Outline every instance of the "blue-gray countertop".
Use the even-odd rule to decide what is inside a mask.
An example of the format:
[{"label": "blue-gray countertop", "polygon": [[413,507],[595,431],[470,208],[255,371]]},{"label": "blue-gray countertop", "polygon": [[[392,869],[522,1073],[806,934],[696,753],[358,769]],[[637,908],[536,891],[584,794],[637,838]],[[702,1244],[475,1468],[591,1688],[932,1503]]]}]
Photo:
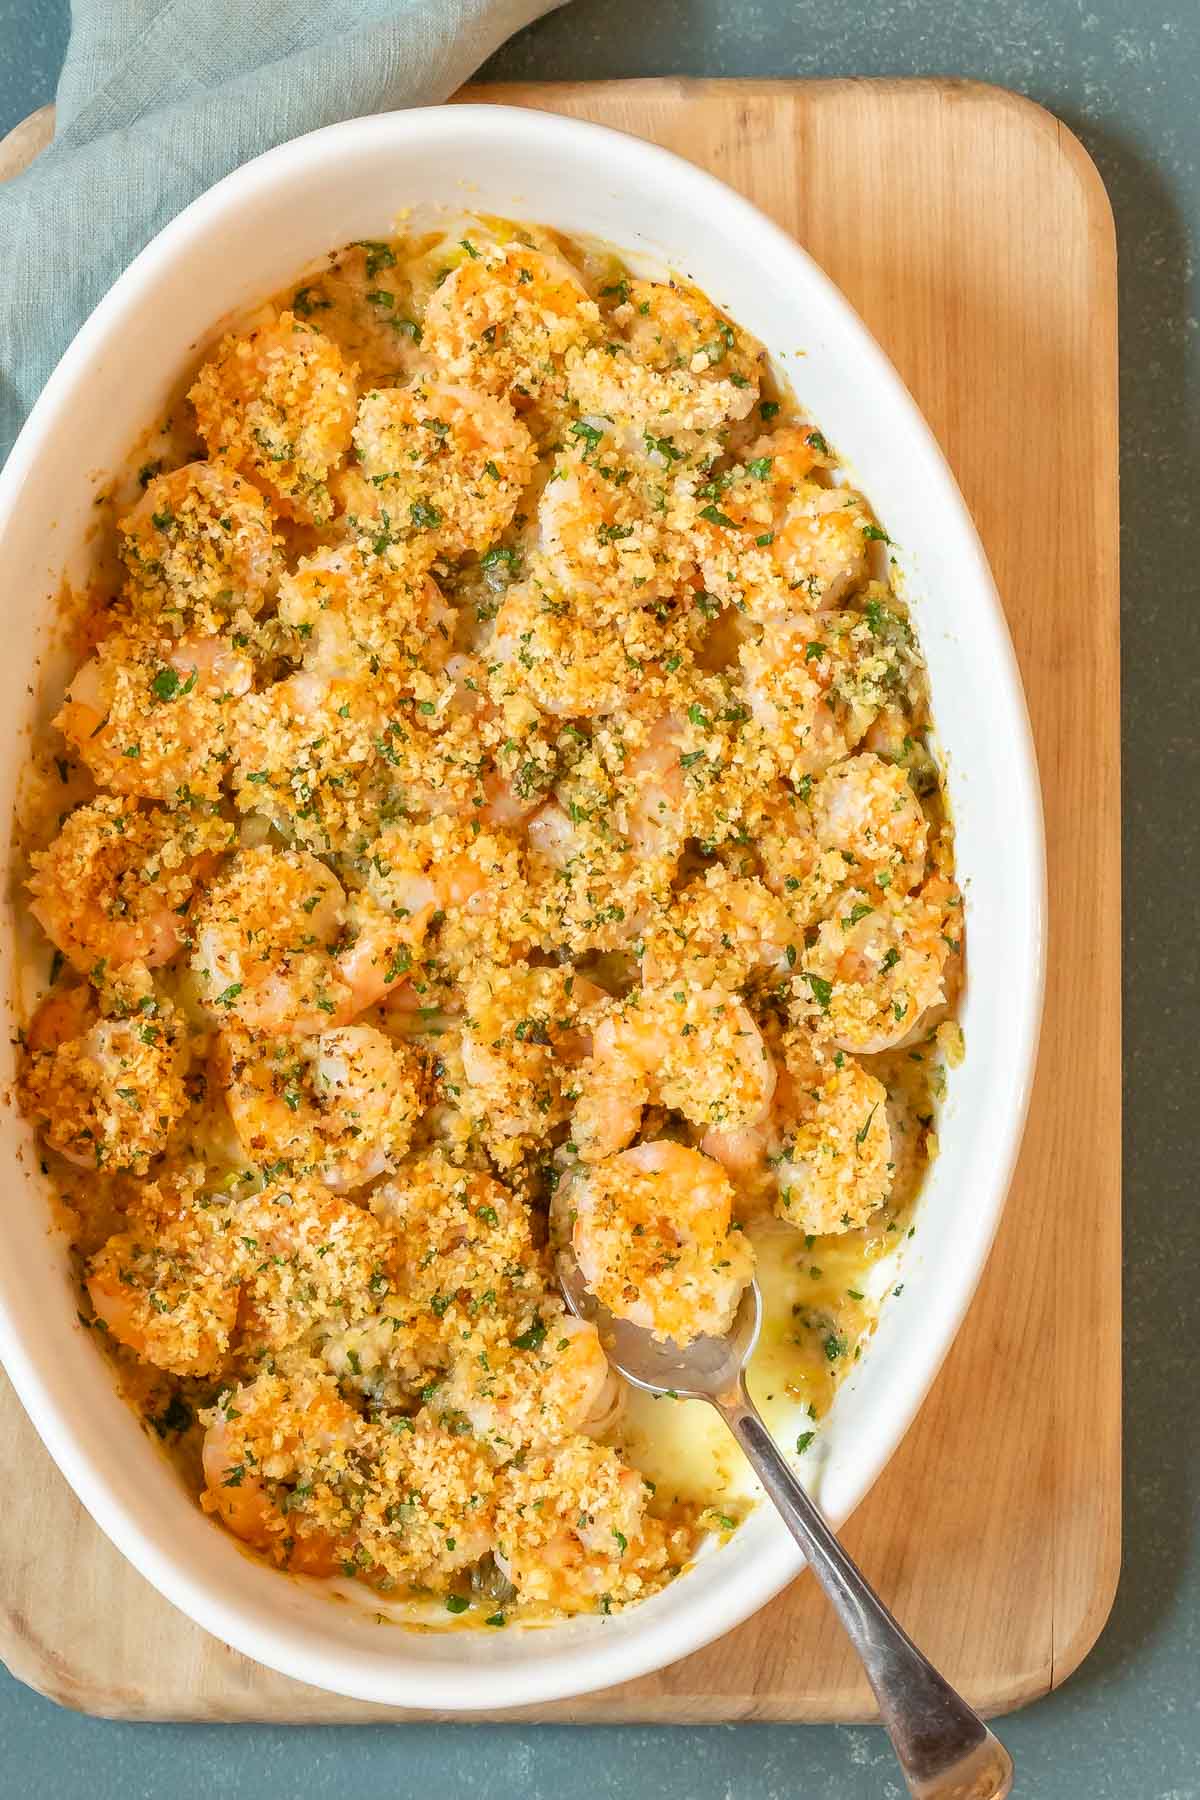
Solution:
[{"label": "blue-gray countertop", "polygon": [[[792,0],[577,0],[506,46],[485,71],[496,78],[611,78],[640,75],[965,75],[1012,87],[1036,99],[1070,123],[1098,163],[1115,207],[1121,262],[1125,885],[1127,1462],[1124,1572],[1112,1618],[1095,1650],[1063,1690],[1004,1724],[1020,1770],[1016,1793],[1044,1800],[1200,1800],[1200,1586],[1195,1519],[1200,1485],[1200,1207],[1197,1192],[1196,816],[1200,624],[1200,282],[1200,0]],[[335,1729],[139,1726],[99,1722],[58,1710],[0,1673],[0,1794],[102,1800],[328,1797],[488,1796],[488,1800],[901,1800],[883,1734],[870,1729],[767,1726],[684,1728],[373,1727]],[[0,133],[52,96],[67,36],[68,0],[0,0]]]}]

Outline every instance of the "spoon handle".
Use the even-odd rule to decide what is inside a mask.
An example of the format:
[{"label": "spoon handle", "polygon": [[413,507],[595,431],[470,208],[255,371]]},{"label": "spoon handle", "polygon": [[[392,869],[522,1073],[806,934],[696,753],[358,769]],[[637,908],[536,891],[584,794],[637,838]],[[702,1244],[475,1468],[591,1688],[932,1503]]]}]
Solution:
[{"label": "spoon handle", "polygon": [[713,1399],[804,1554],[845,1627],[861,1659],[911,1794],[918,1800],[1003,1800],[1011,1791],[1014,1764],[1004,1747],[909,1639],[839,1543],[771,1437],[741,1382],[733,1392]]}]

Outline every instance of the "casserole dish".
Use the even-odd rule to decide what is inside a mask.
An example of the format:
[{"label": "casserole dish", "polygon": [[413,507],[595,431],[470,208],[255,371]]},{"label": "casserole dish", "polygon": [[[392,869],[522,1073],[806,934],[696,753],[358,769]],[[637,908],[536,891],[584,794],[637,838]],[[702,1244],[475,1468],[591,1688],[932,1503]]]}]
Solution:
[{"label": "casserole dish", "polygon": [[[901,383],[843,299],[795,245],[731,191],[673,156],[615,133],[535,112],[475,105],[390,115],[338,125],[267,154],[204,195],[141,254],[80,332],[36,407],[0,480],[0,570],[12,609],[5,674],[15,731],[2,782],[9,810],[38,686],[53,674],[52,629],[61,579],[84,572],[94,499],[223,317],[277,287],[334,243],[384,233],[403,209],[444,205],[518,217],[614,243],[630,258],[684,273],[766,344],[780,375],[835,442],[888,530],[926,656],[957,832],[957,864],[966,899],[970,973],[960,1015],[968,1049],[941,1120],[941,1155],[926,1184],[904,1266],[904,1291],[886,1307],[869,1355],[844,1385],[825,1428],[814,1477],[825,1512],[840,1523],[871,1485],[917,1409],[966,1310],[1000,1215],[1031,1085],[1041,995],[1044,873],[1037,781],[1019,679],[985,558],[950,473]],[[763,1510],[670,1588],[632,1611],[517,1633],[410,1634],[253,1563],[195,1511],[167,1464],[154,1456],[77,1321],[64,1241],[48,1231],[29,1135],[10,1111],[4,1127],[20,1175],[0,1229],[0,1351],[31,1417],[82,1501],[126,1555],[166,1596],[212,1633],[290,1676],[367,1700],[449,1711],[481,1711],[563,1697],[643,1674],[695,1649],[745,1617],[795,1575],[799,1560],[781,1525]],[[4,940],[6,992],[20,988],[21,950],[11,929]]]}]

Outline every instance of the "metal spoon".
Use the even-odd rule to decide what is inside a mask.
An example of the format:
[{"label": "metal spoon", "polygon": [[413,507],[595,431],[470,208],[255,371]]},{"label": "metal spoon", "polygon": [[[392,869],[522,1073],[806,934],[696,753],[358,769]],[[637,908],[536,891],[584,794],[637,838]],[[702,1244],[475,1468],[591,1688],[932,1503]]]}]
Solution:
[{"label": "metal spoon", "polygon": [[684,1349],[610,1314],[586,1288],[572,1253],[559,1255],[559,1278],[565,1298],[574,1314],[597,1325],[611,1365],[631,1383],[654,1394],[707,1401],[721,1414],[804,1554],[857,1649],[911,1794],[918,1800],[1003,1800],[1011,1791],[1014,1764],[1004,1747],[909,1639],[839,1543],[769,1434],[745,1387],[745,1369],[757,1342],[761,1324],[761,1298],[756,1281],[749,1284],[727,1338],[700,1338]]}]

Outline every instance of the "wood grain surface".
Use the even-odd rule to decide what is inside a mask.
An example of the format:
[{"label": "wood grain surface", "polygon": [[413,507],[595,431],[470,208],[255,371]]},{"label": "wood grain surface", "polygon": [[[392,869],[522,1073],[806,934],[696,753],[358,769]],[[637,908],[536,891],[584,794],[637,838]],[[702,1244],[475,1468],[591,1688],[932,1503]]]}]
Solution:
[{"label": "wood grain surface", "polygon": [[[801,241],[839,284],[892,357],[940,439],[979,525],[1005,605],[1026,684],[1045,788],[1051,906],[1049,979],[1038,1083],[1013,1193],[975,1305],[917,1422],[843,1536],[917,1641],[984,1712],[1008,1711],[1064,1681],[1095,1642],[1113,1600],[1120,1556],[1120,925],[1115,248],[1110,208],[1096,169],[1067,129],[1033,104],[997,89],[945,82],[649,82],[479,88],[468,97],[572,113],[650,138],[708,168],[754,200]],[[278,1677],[204,1634],[158,1596],[103,1538],[56,1472],[6,1383],[0,1393],[0,1464],[7,1472],[0,1528],[0,1654],[14,1674],[62,1703],[122,1718],[346,1722],[419,1716],[345,1700]],[[858,1720],[873,1716],[867,1685],[811,1577],[806,1577],[724,1640],[656,1675],[579,1700],[502,1716],[588,1721]]]}]

